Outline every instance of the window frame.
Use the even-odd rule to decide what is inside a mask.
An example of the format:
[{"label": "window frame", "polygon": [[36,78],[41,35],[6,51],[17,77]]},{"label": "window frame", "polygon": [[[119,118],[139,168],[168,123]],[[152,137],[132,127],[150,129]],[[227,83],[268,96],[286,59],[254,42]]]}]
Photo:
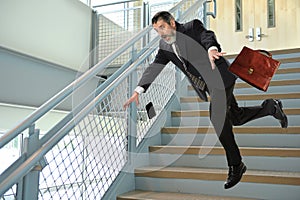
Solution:
[{"label": "window frame", "polygon": [[276,20],[275,5],[275,0],[267,0],[267,26],[268,28],[272,28],[276,27]]},{"label": "window frame", "polygon": [[[242,0],[235,0],[235,6],[234,4],[235,8],[235,31],[238,32],[243,31],[243,17]],[[239,3],[239,8],[238,6]]]}]

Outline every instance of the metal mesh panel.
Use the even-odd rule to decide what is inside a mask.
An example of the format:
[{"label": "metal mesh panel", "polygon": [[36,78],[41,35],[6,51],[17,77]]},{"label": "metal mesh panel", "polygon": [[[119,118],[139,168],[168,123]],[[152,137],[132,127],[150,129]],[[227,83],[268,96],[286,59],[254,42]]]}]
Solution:
[{"label": "metal mesh panel", "polygon": [[17,188],[15,184],[14,186],[9,189],[4,195],[0,197],[0,200],[13,200],[17,198],[16,192],[16,188]]},{"label": "metal mesh panel", "polygon": [[46,156],[48,164],[41,173],[39,199],[101,199],[107,190],[124,166],[127,160],[127,123],[125,119],[125,114],[121,105],[127,97],[125,93],[119,91],[126,91],[127,84],[122,84],[114,90],[98,105],[96,105],[92,112],[77,124],[70,133],[61,140]]},{"label": "metal mesh panel", "polygon": [[[166,66],[160,74],[151,85],[147,91],[147,93],[143,93],[140,98],[140,112],[138,112],[138,116],[139,122],[137,128],[137,144],[138,146],[147,133],[152,124],[156,117],[151,120],[147,120],[147,117],[145,109],[145,105],[151,101],[153,103],[155,110],[158,116],[163,110],[163,109],[175,91],[176,80],[175,75],[176,73],[174,65],[170,63]],[[138,69],[138,79],[140,79],[147,66],[153,61],[157,51],[155,51]]]},{"label": "metal mesh panel", "polygon": [[[110,6],[105,6],[98,10],[99,29],[98,32],[98,62],[107,56],[113,51],[123,44],[135,34],[142,29],[142,20],[141,22],[142,15],[142,7],[125,8],[119,10],[115,8],[117,6],[113,4],[114,10],[106,11],[110,9]],[[128,50],[126,54],[112,62],[109,67],[111,70],[106,72],[107,76],[111,74],[125,62],[130,59],[130,50]]]},{"label": "metal mesh panel", "polygon": [[[21,145],[23,137],[23,135],[21,134],[6,145],[2,148],[0,150],[0,174],[6,169],[15,161],[18,159],[21,153]],[[0,196],[0,199],[3,200],[11,200],[16,199],[17,190],[17,186],[16,184],[10,188],[3,196]],[[0,138],[2,135],[4,134],[0,134]]]},{"label": "metal mesh panel", "polygon": [[157,12],[165,10],[165,11],[169,10],[179,2],[179,0],[175,1],[171,1],[167,2],[159,3],[150,4],[150,17],[152,18]]},{"label": "metal mesh panel", "polygon": [[[127,98],[128,85],[127,78],[96,106],[91,113],[78,123],[70,133],[66,136],[45,156],[48,164],[41,172],[39,199],[101,199],[107,190],[124,166],[127,160],[127,127],[126,114],[121,106]],[[174,66],[166,66],[166,67],[152,85],[147,94],[143,95],[141,99],[141,105],[150,100],[161,107],[156,111],[159,114],[168,101],[175,89],[175,77]],[[138,120],[137,127],[137,139],[138,143],[144,138],[148,130],[155,120],[147,120]],[[143,68],[138,72],[140,73],[145,69]],[[144,109],[140,113],[144,113]]]}]

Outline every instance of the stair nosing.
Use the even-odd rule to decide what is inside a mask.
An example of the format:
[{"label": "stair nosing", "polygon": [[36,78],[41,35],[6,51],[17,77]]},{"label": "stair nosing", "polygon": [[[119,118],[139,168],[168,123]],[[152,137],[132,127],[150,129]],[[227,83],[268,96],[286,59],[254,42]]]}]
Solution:
[{"label": "stair nosing", "polygon": [[[249,126],[244,126],[242,127],[234,127],[233,130],[235,134],[300,134],[300,126],[290,126],[287,128],[276,127],[270,126],[269,127],[265,126],[257,126],[253,127]],[[209,133],[211,134],[215,133],[213,127],[203,126],[196,126],[176,127],[172,126],[174,127],[163,127],[161,130],[162,134],[205,134]]]},{"label": "stair nosing", "polygon": [[[149,147],[149,151],[150,153],[161,154],[173,154],[196,155],[225,155],[225,151],[224,151],[223,147],[211,146],[194,146],[192,145],[188,146],[158,145],[154,145],[156,146],[151,146]],[[244,156],[257,156],[261,157],[265,156],[274,157],[295,157],[299,158],[300,156],[300,148],[293,148],[287,147],[289,148],[275,147],[240,147],[241,154]]]},{"label": "stair nosing", "polygon": [[226,196],[218,196],[199,194],[189,194],[185,193],[165,192],[150,191],[140,190],[136,190],[118,196],[116,200],[162,200],[171,199],[180,200],[184,199],[203,200],[253,200],[249,198],[236,197]]},{"label": "stair nosing", "polygon": [[[300,48],[291,48],[293,49],[289,49],[273,50],[269,51],[272,55],[287,54],[300,53]],[[238,54],[229,54],[227,55],[223,56],[227,59],[235,58]]]},{"label": "stair nosing", "polygon": [[[287,86],[296,85],[300,85],[300,80],[298,79],[292,79],[290,80],[287,79],[283,80],[272,80],[270,83],[270,87],[279,86]],[[235,85],[235,89],[250,88],[251,88],[254,87],[249,84],[245,82],[237,82]],[[192,86],[190,85],[188,85],[188,90],[194,90]],[[300,69],[299,67],[299,71],[300,73]]]},{"label": "stair nosing", "polygon": [[[235,95],[236,99],[239,100],[264,100],[270,98],[277,99],[300,99],[300,93],[298,92],[293,92],[291,93],[284,93],[286,94],[280,93],[262,94],[249,94]],[[197,96],[187,96],[185,97],[180,97],[180,102],[183,103],[190,103],[201,102],[205,102],[202,100]],[[209,100],[211,99],[209,98],[208,98]]]},{"label": "stair nosing", "polygon": [[[172,117],[205,117],[209,116],[209,111],[207,110],[181,110],[177,111],[172,111],[171,114]],[[287,109],[283,109],[286,115],[300,115],[300,108],[285,108]]]},{"label": "stair nosing", "polygon": [[[161,178],[189,179],[200,180],[207,180],[222,181],[226,180],[227,176],[227,169],[198,168],[190,167],[173,167],[157,166],[153,167],[146,167],[135,168],[135,176],[138,177]],[[241,182],[249,182],[256,183],[273,184],[296,185],[300,185],[300,172],[283,172],[273,171],[251,170],[247,170],[242,179]]]}]

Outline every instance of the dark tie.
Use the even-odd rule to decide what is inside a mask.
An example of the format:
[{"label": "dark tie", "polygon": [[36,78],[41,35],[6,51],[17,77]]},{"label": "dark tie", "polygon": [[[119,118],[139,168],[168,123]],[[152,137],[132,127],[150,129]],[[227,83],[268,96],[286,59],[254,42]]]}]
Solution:
[{"label": "dark tie", "polygon": [[175,43],[172,44],[173,48],[173,49],[176,55],[182,63],[187,74],[190,78],[197,88],[203,91],[205,89],[206,85],[206,83],[204,81],[190,73],[187,68],[183,59],[182,58],[182,57],[177,44]]}]

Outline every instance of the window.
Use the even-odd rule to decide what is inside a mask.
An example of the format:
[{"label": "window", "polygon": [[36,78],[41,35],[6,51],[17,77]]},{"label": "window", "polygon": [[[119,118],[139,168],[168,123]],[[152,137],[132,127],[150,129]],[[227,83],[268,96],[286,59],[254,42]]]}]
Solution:
[{"label": "window", "polygon": [[275,27],[275,0],[267,0],[267,8],[268,6],[267,14],[268,16],[267,15],[268,19],[268,28]]},{"label": "window", "polygon": [[242,0],[236,0],[235,3],[235,10],[236,26],[236,31],[242,31]]}]

